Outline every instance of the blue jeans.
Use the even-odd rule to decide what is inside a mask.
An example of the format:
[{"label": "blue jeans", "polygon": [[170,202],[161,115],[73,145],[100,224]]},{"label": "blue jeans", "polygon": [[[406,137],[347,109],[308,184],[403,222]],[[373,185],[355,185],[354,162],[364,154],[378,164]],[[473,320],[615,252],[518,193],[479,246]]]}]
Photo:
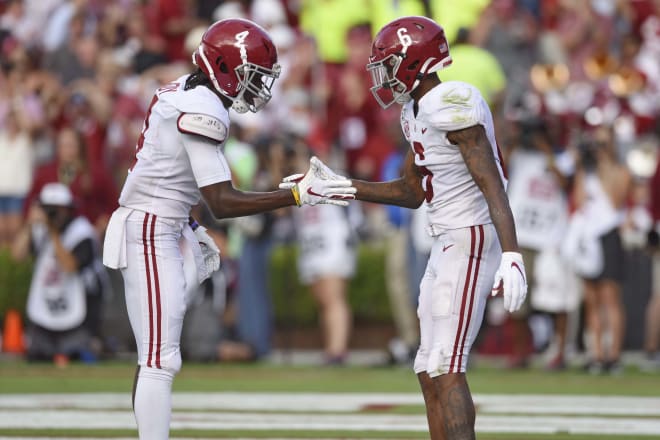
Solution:
[{"label": "blue jeans", "polygon": [[269,238],[262,239],[246,238],[238,263],[238,316],[237,329],[240,340],[251,345],[257,358],[268,355],[271,349],[273,324],[273,315],[271,293],[268,285],[270,258],[273,241]]}]

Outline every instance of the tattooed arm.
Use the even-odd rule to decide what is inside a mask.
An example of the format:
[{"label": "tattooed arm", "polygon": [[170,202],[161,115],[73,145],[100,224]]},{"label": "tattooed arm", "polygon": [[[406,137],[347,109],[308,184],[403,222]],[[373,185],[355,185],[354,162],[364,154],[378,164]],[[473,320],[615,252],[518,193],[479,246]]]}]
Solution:
[{"label": "tattooed arm", "polygon": [[359,200],[376,203],[394,205],[410,208],[418,208],[424,200],[424,192],[422,186],[422,176],[414,162],[414,155],[411,150],[408,150],[403,167],[403,174],[400,178],[386,182],[370,182],[352,179],[353,186],[357,189],[356,198]]},{"label": "tattooed arm", "polygon": [[446,138],[455,145],[458,145],[467,167],[476,183],[483,193],[488,204],[490,215],[497,232],[503,252],[509,251],[518,252],[518,247],[514,222],[507,195],[500,176],[493,153],[492,147],[486,135],[484,127],[479,124],[465,129],[449,132]]}]

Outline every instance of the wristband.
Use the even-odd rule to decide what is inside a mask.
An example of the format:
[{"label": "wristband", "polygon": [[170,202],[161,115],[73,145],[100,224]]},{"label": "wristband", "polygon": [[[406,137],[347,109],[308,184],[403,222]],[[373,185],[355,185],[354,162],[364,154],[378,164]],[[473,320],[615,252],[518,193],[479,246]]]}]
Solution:
[{"label": "wristband", "polygon": [[297,206],[299,207],[302,206],[299,190],[297,185],[295,185],[291,187],[291,191],[292,193]]}]

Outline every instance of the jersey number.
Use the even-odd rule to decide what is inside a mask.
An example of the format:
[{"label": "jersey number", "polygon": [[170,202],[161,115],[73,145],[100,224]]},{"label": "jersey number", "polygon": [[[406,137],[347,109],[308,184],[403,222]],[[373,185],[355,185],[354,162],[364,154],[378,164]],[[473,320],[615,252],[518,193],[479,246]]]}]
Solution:
[{"label": "jersey number", "polygon": [[158,89],[154,95],[150,103],[146,114],[144,123],[143,128],[139,137],[136,144],[134,161],[132,165],[130,166],[129,171],[132,171],[136,164],[138,159],[138,154],[143,147],[145,138],[145,134],[149,127],[149,121],[153,107],[157,103],[160,94],[168,92],[173,92],[177,90],[180,83],[174,82],[166,85]]},{"label": "jersey number", "polygon": [[[433,174],[427,167],[423,166],[418,166],[423,176],[422,181],[422,186],[424,190],[425,194],[425,199],[427,203],[430,203],[434,195],[434,192],[432,182]],[[423,145],[417,141],[413,141],[412,146],[413,146],[413,150],[420,160],[424,160],[425,158]]]}]

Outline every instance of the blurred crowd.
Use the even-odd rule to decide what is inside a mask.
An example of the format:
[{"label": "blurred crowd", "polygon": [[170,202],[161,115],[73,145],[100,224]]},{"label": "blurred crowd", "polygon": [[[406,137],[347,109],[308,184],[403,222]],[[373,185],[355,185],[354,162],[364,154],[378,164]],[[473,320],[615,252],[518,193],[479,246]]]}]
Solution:
[{"label": "blurred crowd", "polygon": [[[275,84],[272,101],[260,114],[232,114],[232,134],[224,149],[238,188],[272,190],[284,175],[303,170],[310,154],[315,154],[347,176],[375,180],[396,178],[407,148],[398,125],[398,107],[382,111],[370,94],[371,80],[365,68],[374,31],[399,15],[429,15],[445,28],[454,64],[439,74],[443,81],[462,80],[477,86],[491,106],[510,179],[509,193],[530,282],[529,304],[514,316],[506,316],[492,300],[485,327],[509,331],[511,366],[528,366],[531,353],[548,346],[548,369],[563,369],[574,350],[585,350],[589,372],[619,371],[627,316],[625,295],[638,295],[647,307],[645,347],[650,362],[660,368],[660,276],[657,225],[660,220],[660,0],[405,0],[397,1],[361,0],[0,0],[0,248],[15,248],[15,238],[39,216],[30,214],[48,183],[59,182],[70,188],[77,211],[102,237],[133,156],[148,105],[156,88],[193,69],[189,58],[209,24],[222,18],[246,17],[267,28],[278,48],[282,74]],[[260,359],[272,352],[273,314],[267,274],[273,244],[284,242],[299,244],[299,281],[309,285],[317,302],[327,363],[343,363],[352,340],[347,284],[355,270],[355,245],[359,240],[385,243],[387,292],[397,333],[389,348],[393,361],[408,362],[417,342],[415,302],[426,254],[430,249],[423,212],[354,203],[349,210],[308,207],[221,223],[206,221],[222,251],[223,269],[193,295],[190,313],[200,314],[192,322],[223,322],[223,330],[204,335],[211,339],[206,350],[198,329],[187,329],[191,339],[199,343],[186,354],[201,359]],[[501,350],[491,330],[482,339],[483,352]],[[543,336],[537,312],[551,318],[552,335]],[[334,259],[314,258],[314,251],[332,248]],[[97,352],[104,342],[96,340],[84,353]],[[259,268],[264,277],[242,276]],[[91,339],[104,339],[95,329]]]}]

